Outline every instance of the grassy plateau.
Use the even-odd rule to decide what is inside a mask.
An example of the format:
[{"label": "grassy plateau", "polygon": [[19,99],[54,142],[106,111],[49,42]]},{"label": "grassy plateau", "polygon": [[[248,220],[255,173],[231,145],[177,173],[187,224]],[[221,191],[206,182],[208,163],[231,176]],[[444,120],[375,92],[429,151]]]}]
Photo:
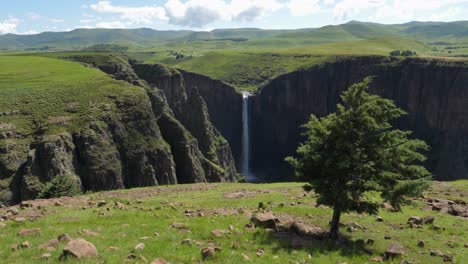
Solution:
[{"label": "grassy plateau", "polygon": [[[26,221],[7,220],[0,229],[0,257],[4,263],[58,263],[64,243],[50,249],[39,249],[39,245],[66,233],[73,238],[83,238],[95,245],[98,251],[98,257],[78,261],[71,259],[67,263],[144,263],[160,257],[171,263],[371,263],[377,261],[391,243],[400,243],[405,248],[402,256],[386,263],[399,263],[403,260],[413,263],[443,263],[443,257],[431,256],[430,252],[438,250],[452,257],[454,263],[466,263],[468,259],[467,245],[468,225],[466,218],[453,216],[446,213],[427,210],[426,199],[461,199],[468,202],[468,180],[449,183],[434,182],[432,188],[420,199],[414,200],[413,204],[404,207],[400,213],[381,208],[379,215],[383,221],[377,221],[376,216],[363,215],[351,213],[343,215],[341,231],[346,238],[340,242],[283,236],[262,228],[244,228],[261,203],[276,215],[286,215],[327,230],[332,211],[330,208],[316,205],[315,195],[311,193],[305,194],[301,187],[304,183],[246,184],[203,184],[168,186],[97,193],[82,196],[32,201],[17,212],[16,218],[24,217]],[[406,221],[412,216],[424,217],[430,215],[435,217],[434,223],[425,225],[421,228],[410,228]],[[202,258],[201,249],[209,246],[218,247],[222,250],[207,259]],[[40,228],[40,234],[29,236],[19,236],[17,232],[29,228]],[[26,241],[30,242],[31,248],[11,249]],[[143,250],[134,250],[140,242],[145,245]],[[51,255],[46,260],[40,257],[47,252]],[[417,246],[421,238],[425,243],[424,247]],[[3,208],[0,213],[4,213],[12,208]],[[373,240],[372,244],[359,242]],[[348,226],[359,226],[353,230]]]}]

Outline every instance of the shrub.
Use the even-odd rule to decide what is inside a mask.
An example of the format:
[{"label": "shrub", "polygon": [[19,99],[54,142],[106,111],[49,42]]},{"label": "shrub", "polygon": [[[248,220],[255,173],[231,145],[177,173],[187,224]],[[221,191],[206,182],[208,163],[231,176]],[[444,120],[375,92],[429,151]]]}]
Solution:
[{"label": "shrub", "polygon": [[69,175],[58,176],[54,177],[51,181],[47,183],[45,187],[39,195],[39,198],[55,198],[65,196],[75,196],[81,194],[80,184],[73,176]]}]

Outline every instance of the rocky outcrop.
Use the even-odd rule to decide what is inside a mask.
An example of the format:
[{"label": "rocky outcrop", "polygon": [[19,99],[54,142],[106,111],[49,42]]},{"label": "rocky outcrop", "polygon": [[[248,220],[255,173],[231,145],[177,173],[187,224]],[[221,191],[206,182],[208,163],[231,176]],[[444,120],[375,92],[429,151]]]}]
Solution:
[{"label": "rocky outcrop", "polygon": [[[234,160],[232,156],[231,149],[229,144],[211,122],[209,112],[204,100],[196,86],[186,86],[186,82],[182,74],[178,71],[159,64],[150,65],[144,64],[132,64],[133,68],[138,77],[147,82],[150,87],[161,89],[164,93],[165,97],[174,116],[193,137],[197,140],[198,148],[202,154],[202,165],[204,169],[207,181],[230,181],[234,180],[236,172]],[[192,150],[194,146],[187,148]]]},{"label": "rocky outcrop", "polygon": [[434,174],[435,179],[444,180],[466,178],[468,174],[468,104],[468,64],[463,62],[415,58],[401,59],[385,57],[361,57],[345,58],[281,76],[262,88],[253,99],[252,108],[252,166],[255,174],[269,181],[293,179],[292,169],[284,162],[284,158],[294,154],[299,142],[303,140],[300,126],[307,121],[310,114],[323,116],[335,110],[341,92],[352,84],[360,81],[367,76],[376,76],[371,86],[372,92],[394,100],[397,105],[409,113],[406,117],[402,118],[395,123],[398,128],[414,131],[414,136],[425,140],[431,147],[426,164],[427,168]]},{"label": "rocky outcrop", "polygon": [[180,71],[185,81],[186,89],[197,89],[202,98],[206,103],[211,120],[213,124],[230,144],[234,158],[239,169],[240,169],[242,132],[242,95],[235,90],[236,89],[222,82],[200,74],[188,72],[181,70]]}]

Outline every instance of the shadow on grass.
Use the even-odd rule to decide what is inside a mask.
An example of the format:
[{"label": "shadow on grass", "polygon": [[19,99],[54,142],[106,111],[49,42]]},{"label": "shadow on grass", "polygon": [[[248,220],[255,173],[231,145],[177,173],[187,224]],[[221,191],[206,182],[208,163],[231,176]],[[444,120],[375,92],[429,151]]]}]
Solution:
[{"label": "shadow on grass", "polygon": [[293,232],[267,232],[263,230],[259,230],[254,234],[254,238],[262,244],[272,245],[275,253],[279,251],[286,250],[290,253],[294,250],[302,250],[306,251],[313,256],[316,254],[328,254],[334,252],[336,252],[342,256],[350,257],[357,256],[370,256],[374,253],[370,249],[366,247],[366,242],[361,239],[354,241],[343,235],[337,240],[328,239],[328,233],[324,233],[317,237],[310,237],[300,236]]}]

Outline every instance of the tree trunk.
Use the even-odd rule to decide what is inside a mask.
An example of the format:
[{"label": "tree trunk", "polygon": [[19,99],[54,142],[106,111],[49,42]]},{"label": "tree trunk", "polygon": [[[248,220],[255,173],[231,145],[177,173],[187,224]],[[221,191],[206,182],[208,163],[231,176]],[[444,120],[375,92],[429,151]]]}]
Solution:
[{"label": "tree trunk", "polygon": [[335,206],[332,219],[330,233],[330,238],[334,240],[338,239],[339,233],[339,226],[340,220],[341,210],[339,209]]}]

